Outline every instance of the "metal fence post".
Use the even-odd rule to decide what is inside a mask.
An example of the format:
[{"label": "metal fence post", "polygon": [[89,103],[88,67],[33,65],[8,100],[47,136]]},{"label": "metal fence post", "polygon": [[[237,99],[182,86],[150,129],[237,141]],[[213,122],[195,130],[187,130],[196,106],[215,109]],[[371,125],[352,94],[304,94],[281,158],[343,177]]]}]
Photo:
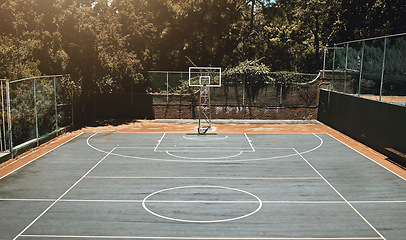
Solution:
[{"label": "metal fence post", "polygon": [[345,63],[344,78],[344,88],[343,92],[346,93],[346,83],[347,77],[348,61],[348,55],[349,43],[347,43],[346,46],[346,56]]},{"label": "metal fence post", "polygon": [[11,154],[11,158],[13,158],[13,147],[12,130],[11,112],[11,108],[10,91],[10,81],[8,78],[6,81],[6,88],[7,100],[8,118],[8,123],[9,145],[9,149]]},{"label": "metal fence post", "polygon": [[[1,95],[2,113],[2,128],[3,134],[0,134],[1,142],[1,151],[5,151],[6,147],[5,138],[6,135],[5,126],[6,123],[5,122],[4,107],[5,109],[4,99],[3,86],[3,82],[4,80],[2,78],[1,83]],[[4,135],[4,138],[3,137]]]},{"label": "metal fence post", "polygon": [[243,74],[243,90],[242,94],[243,106],[245,105],[245,74]]},{"label": "metal fence post", "polygon": [[167,89],[166,91],[167,105],[169,104],[169,72],[166,72],[166,85]]},{"label": "metal fence post", "polygon": [[381,80],[380,89],[380,94],[379,101],[381,101],[383,88],[384,72],[385,68],[385,64],[386,50],[387,39],[385,36],[384,41],[384,48],[382,64]]},{"label": "metal fence post", "polygon": [[75,119],[74,121],[75,117],[74,110],[75,110],[74,105],[74,93],[72,93],[71,104],[71,118],[72,130],[75,130]]},{"label": "metal fence post", "polygon": [[363,65],[364,51],[365,45],[365,41],[362,41],[361,52],[361,57],[360,68],[359,81],[358,92],[358,96],[360,96],[361,92],[361,87],[362,77]]},{"label": "metal fence post", "polygon": [[324,48],[323,64],[323,70],[322,79],[324,80],[325,75],[326,61],[327,47]]},{"label": "metal fence post", "polygon": [[36,136],[37,146],[39,146],[39,136],[38,119],[37,105],[36,96],[36,80],[34,77],[33,82],[33,86],[34,100],[34,104],[35,120],[35,124]]},{"label": "metal fence post", "polygon": [[57,100],[57,96],[56,81],[56,77],[54,77],[54,100],[55,112],[55,116],[56,130],[56,134],[58,137],[59,133],[58,120]]},{"label": "metal fence post", "polygon": [[336,51],[336,45],[334,44],[333,54],[332,73],[332,77],[331,82],[332,82],[331,86],[331,90],[334,90],[334,83],[335,67],[335,59],[336,53],[335,55]]}]

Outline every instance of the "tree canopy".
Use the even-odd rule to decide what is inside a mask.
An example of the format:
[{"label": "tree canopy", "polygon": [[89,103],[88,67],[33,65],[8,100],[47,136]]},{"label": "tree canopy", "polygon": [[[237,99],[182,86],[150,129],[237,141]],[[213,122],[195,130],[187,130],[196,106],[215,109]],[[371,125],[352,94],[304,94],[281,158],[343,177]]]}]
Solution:
[{"label": "tree canopy", "polygon": [[261,63],[273,71],[291,71],[314,72],[320,68],[322,47],[330,43],[353,39],[405,32],[406,8],[403,0],[378,0],[374,1],[352,0],[327,1],[323,0],[134,0],[0,0],[0,78],[14,79],[43,74],[70,74],[73,80],[81,85],[83,92],[91,93],[120,91],[143,80],[139,73],[149,70],[186,70],[190,65],[231,67],[243,62],[261,59]]}]

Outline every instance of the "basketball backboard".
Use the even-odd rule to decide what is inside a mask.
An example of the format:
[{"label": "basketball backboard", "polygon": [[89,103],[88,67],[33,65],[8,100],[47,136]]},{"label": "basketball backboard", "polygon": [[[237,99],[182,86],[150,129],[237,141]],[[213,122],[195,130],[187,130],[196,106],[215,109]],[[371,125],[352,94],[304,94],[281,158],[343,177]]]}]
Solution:
[{"label": "basketball backboard", "polygon": [[220,87],[221,85],[221,68],[219,67],[189,67],[189,86],[194,87],[200,87],[204,86],[213,87]]}]

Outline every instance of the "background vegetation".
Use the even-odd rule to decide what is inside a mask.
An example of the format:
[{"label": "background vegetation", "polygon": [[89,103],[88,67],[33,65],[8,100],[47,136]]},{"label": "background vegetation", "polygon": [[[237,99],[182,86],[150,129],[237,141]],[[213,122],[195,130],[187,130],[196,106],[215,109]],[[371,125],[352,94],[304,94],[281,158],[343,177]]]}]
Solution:
[{"label": "background vegetation", "polygon": [[149,70],[186,70],[189,65],[207,66],[238,67],[241,62],[258,60],[272,71],[288,71],[315,72],[321,67],[322,47],[330,43],[361,38],[406,32],[406,7],[403,0],[339,0],[335,1],[321,0],[126,0],[0,0],[0,78],[14,79],[44,74],[70,74],[73,81],[86,94],[121,92],[135,85],[135,92],[145,92],[146,85],[139,73]]}]

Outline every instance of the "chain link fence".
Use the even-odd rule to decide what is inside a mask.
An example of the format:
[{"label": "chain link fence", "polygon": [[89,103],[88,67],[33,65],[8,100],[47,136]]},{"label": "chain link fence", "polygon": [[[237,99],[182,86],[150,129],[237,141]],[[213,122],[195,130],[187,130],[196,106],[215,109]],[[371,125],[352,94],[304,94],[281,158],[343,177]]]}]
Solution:
[{"label": "chain link fence", "polygon": [[329,81],[331,90],[376,100],[383,101],[406,106],[406,33],[394,35],[352,41],[335,44],[331,47],[326,47],[324,51],[324,59],[322,79]]},{"label": "chain link fence", "polygon": [[0,81],[1,87],[1,134],[0,149],[4,152],[11,152],[13,157],[19,149],[23,149],[33,145],[39,145],[43,140],[52,135],[56,135],[67,128],[72,125],[72,112],[71,97],[64,91],[63,82],[67,80],[69,76],[56,75],[54,76],[45,76],[14,80],[6,80],[4,79]]},{"label": "chain link fence", "polygon": [[[308,74],[281,72],[273,72],[266,75],[265,79],[260,81],[254,77],[242,74],[230,77],[223,72],[222,77],[222,87],[212,87],[210,91],[211,95],[212,117],[222,119],[315,119],[317,114],[317,110],[319,87],[319,74]],[[188,72],[151,71],[147,73],[147,78],[150,82],[150,87],[149,92],[153,97],[153,106],[155,114],[155,118],[197,118],[197,111],[199,88],[188,86]]]}]

